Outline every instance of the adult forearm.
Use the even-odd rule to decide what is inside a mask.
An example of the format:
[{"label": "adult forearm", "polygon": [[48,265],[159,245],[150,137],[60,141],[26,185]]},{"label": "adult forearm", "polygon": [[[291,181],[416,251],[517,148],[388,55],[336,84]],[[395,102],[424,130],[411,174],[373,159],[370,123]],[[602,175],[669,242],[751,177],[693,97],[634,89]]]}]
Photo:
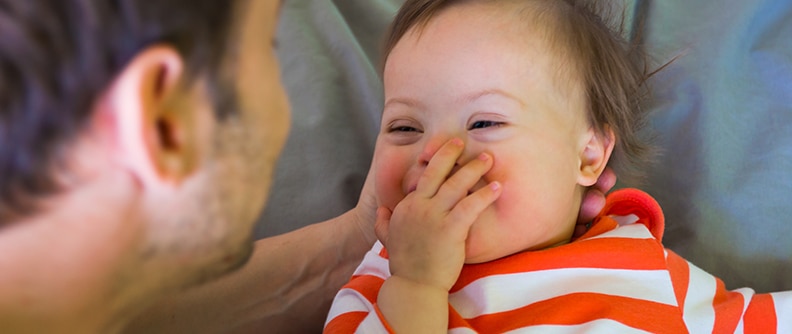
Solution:
[{"label": "adult forearm", "polygon": [[282,235],[257,241],[254,252],[248,264],[238,271],[217,281],[168,298],[137,319],[128,332],[164,333],[187,332],[191,333],[320,331],[333,297],[338,289],[347,281],[364,254],[373,242],[373,232],[366,230],[366,224],[361,224],[353,210],[339,217]]},{"label": "adult forearm", "polygon": [[[364,228],[369,229],[372,222],[363,222],[359,224],[353,210],[338,218],[305,228],[300,234],[288,234],[276,243],[265,243],[270,253],[283,254],[274,265],[276,269],[265,273],[276,282],[261,292],[279,290],[274,297],[266,302],[270,305],[257,305],[251,308],[252,313],[246,315],[246,323],[235,332],[248,333],[277,332],[321,332],[325,320],[333,298],[343,284],[347,283],[365,253],[374,243],[373,230],[360,230]],[[311,251],[309,256],[300,249],[300,245],[310,245]],[[276,268],[289,268],[291,272],[287,270],[282,271]],[[299,265],[295,265],[295,259],[299,259]]]}]

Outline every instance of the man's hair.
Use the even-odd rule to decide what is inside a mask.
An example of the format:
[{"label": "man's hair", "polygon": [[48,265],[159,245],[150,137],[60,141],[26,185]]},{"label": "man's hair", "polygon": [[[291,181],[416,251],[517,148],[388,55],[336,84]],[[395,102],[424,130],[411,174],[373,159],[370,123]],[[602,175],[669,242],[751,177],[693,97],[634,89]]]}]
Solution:
[{"label": "man's hair", "polygon": [[424,29],[431,19],[450,6],[473,3],[480,3],[496,6],[508,4],[517,12],[528,14],[526,23],[547,28],[549,32],[544,36],[553,51],[559,54],[560,67],[556,72],[563,77],[581,82],[587,104],[589,122],[602,135],[608,127],[614,132],[616,137],[613,154],[608,164],[617,172],[621,181],[639,182],[642,175],[641,170],[651,160],[654,149],[649,143],[644,131],[647,121],[647,114],[641,107],[641,103],[648,94],[646,81],[654,72],[648,73],[647,57],[643,54],[640,35],[635,35],[630,43],[624,39],[624,19],[618,27],[611,27],[613,22],[607,20],[614,8],[609,6],[614,1],[596,0],[591,1],[561,0],[407,0],[398,12],[386,38],[383,53],[385,60],[402,37],[414,28],[419,32]]},{"label": "man's hair", "polygon": [[185,58],[186,84],[200,76],[207,76],[214,82],[226,52],[235,8],[241,0],[0,0],[0,224],[34,213],[39,198],[57,192],[60,187],[54,173],[65,165],[68,145],[81,133],[91,115],[95,101],[134,56],[148,46],[159,43],[171,45]]}]

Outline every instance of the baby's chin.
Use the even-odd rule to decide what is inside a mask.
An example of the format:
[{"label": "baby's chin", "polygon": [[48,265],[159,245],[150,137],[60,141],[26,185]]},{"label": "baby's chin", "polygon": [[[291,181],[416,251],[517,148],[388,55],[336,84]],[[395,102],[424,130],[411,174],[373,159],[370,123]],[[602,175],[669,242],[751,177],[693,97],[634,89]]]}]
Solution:
[{"label": "baby's chin", "polygon": [[470,251],[466,250],[466,255],[465,264],[477,264],[489,262],[494,261],[516,254],[532,250],[530,249],[524,249],[516,251],[507,251],[496,249],[498,247],[494,247],[488,250]]},{"label": "baby's chin", "polygon": [[465,264],[476,264],[494,261],[507,256],[514,254],[516,252],[508,252],[501,249],[497,249],[497,247],[488,247],[481,245],[477,245],[479,247],[471,246],[469,242],[466,248],[466,253]]},{"label": "baby's chin", "polygon": [[567,239],[559,241],[549,241],[539,244],[529,245],[522,249],[516,250],[508,250],[504,249],[498,244],[476,245],[472,245],[469,238],[466,248],[466,253],[465,264],[476,264],[494,261],[512,255],[524,252],[541,250],[561,246],[569,243],[571,239]]}]

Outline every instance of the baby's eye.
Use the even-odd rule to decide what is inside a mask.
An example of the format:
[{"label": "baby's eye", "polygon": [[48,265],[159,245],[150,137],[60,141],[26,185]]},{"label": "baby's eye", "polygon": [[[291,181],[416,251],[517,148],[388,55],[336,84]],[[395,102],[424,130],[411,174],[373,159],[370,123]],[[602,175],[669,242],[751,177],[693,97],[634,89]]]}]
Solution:
[{"label": "baby's eye", "polygon": [[388,132],[392,133],[393,132],[420,132],[419,130],[413,127],[409,126],[395,126],[388,129]]},{"label": "baby's eye", "polygon": [[496,127],[500,126],[504,124],[503,122],[491,121],[477,121],[470,125],[469,130],[480,129],[491,127]]}]

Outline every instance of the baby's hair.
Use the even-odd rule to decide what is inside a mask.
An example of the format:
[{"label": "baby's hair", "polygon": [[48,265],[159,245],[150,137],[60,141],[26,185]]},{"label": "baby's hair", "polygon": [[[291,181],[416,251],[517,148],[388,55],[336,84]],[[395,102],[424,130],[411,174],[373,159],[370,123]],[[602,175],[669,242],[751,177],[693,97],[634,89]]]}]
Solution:
[{"label": "baby's hair", "polygon": [[[642,50],[642,41],[639,34],[633,37],[629,43],[625,38],[624,15],[622,10],[621,20],[610,20],[614,11],[613,1],[547,0],[407,0],[397,14],[386,37],[383,55],[385,61],[395,46],[411,29],[416,28],[418,33],[435,17],[446,8],[456,5],[469,4],[482,4],[500,7],[511,6],[519,17],[529,24],[539,22],[540,26],[548,28],[548,33],[544,36],[550,47],[560,55],[557,73],[559,77],[581,82],[588,109],[587,116],[590,124],[602,135],[610,128],[617,137],[609,164],[619,176],[620,181],[628,184],[641,182],[643,168],[650,162],[654,151],[646,136],[647,113],[641,106],[641,102],[648,96],[647,79],[657,71],[649,73],[647,59]],[[612,28],[614,21],[618,26]]]}]

